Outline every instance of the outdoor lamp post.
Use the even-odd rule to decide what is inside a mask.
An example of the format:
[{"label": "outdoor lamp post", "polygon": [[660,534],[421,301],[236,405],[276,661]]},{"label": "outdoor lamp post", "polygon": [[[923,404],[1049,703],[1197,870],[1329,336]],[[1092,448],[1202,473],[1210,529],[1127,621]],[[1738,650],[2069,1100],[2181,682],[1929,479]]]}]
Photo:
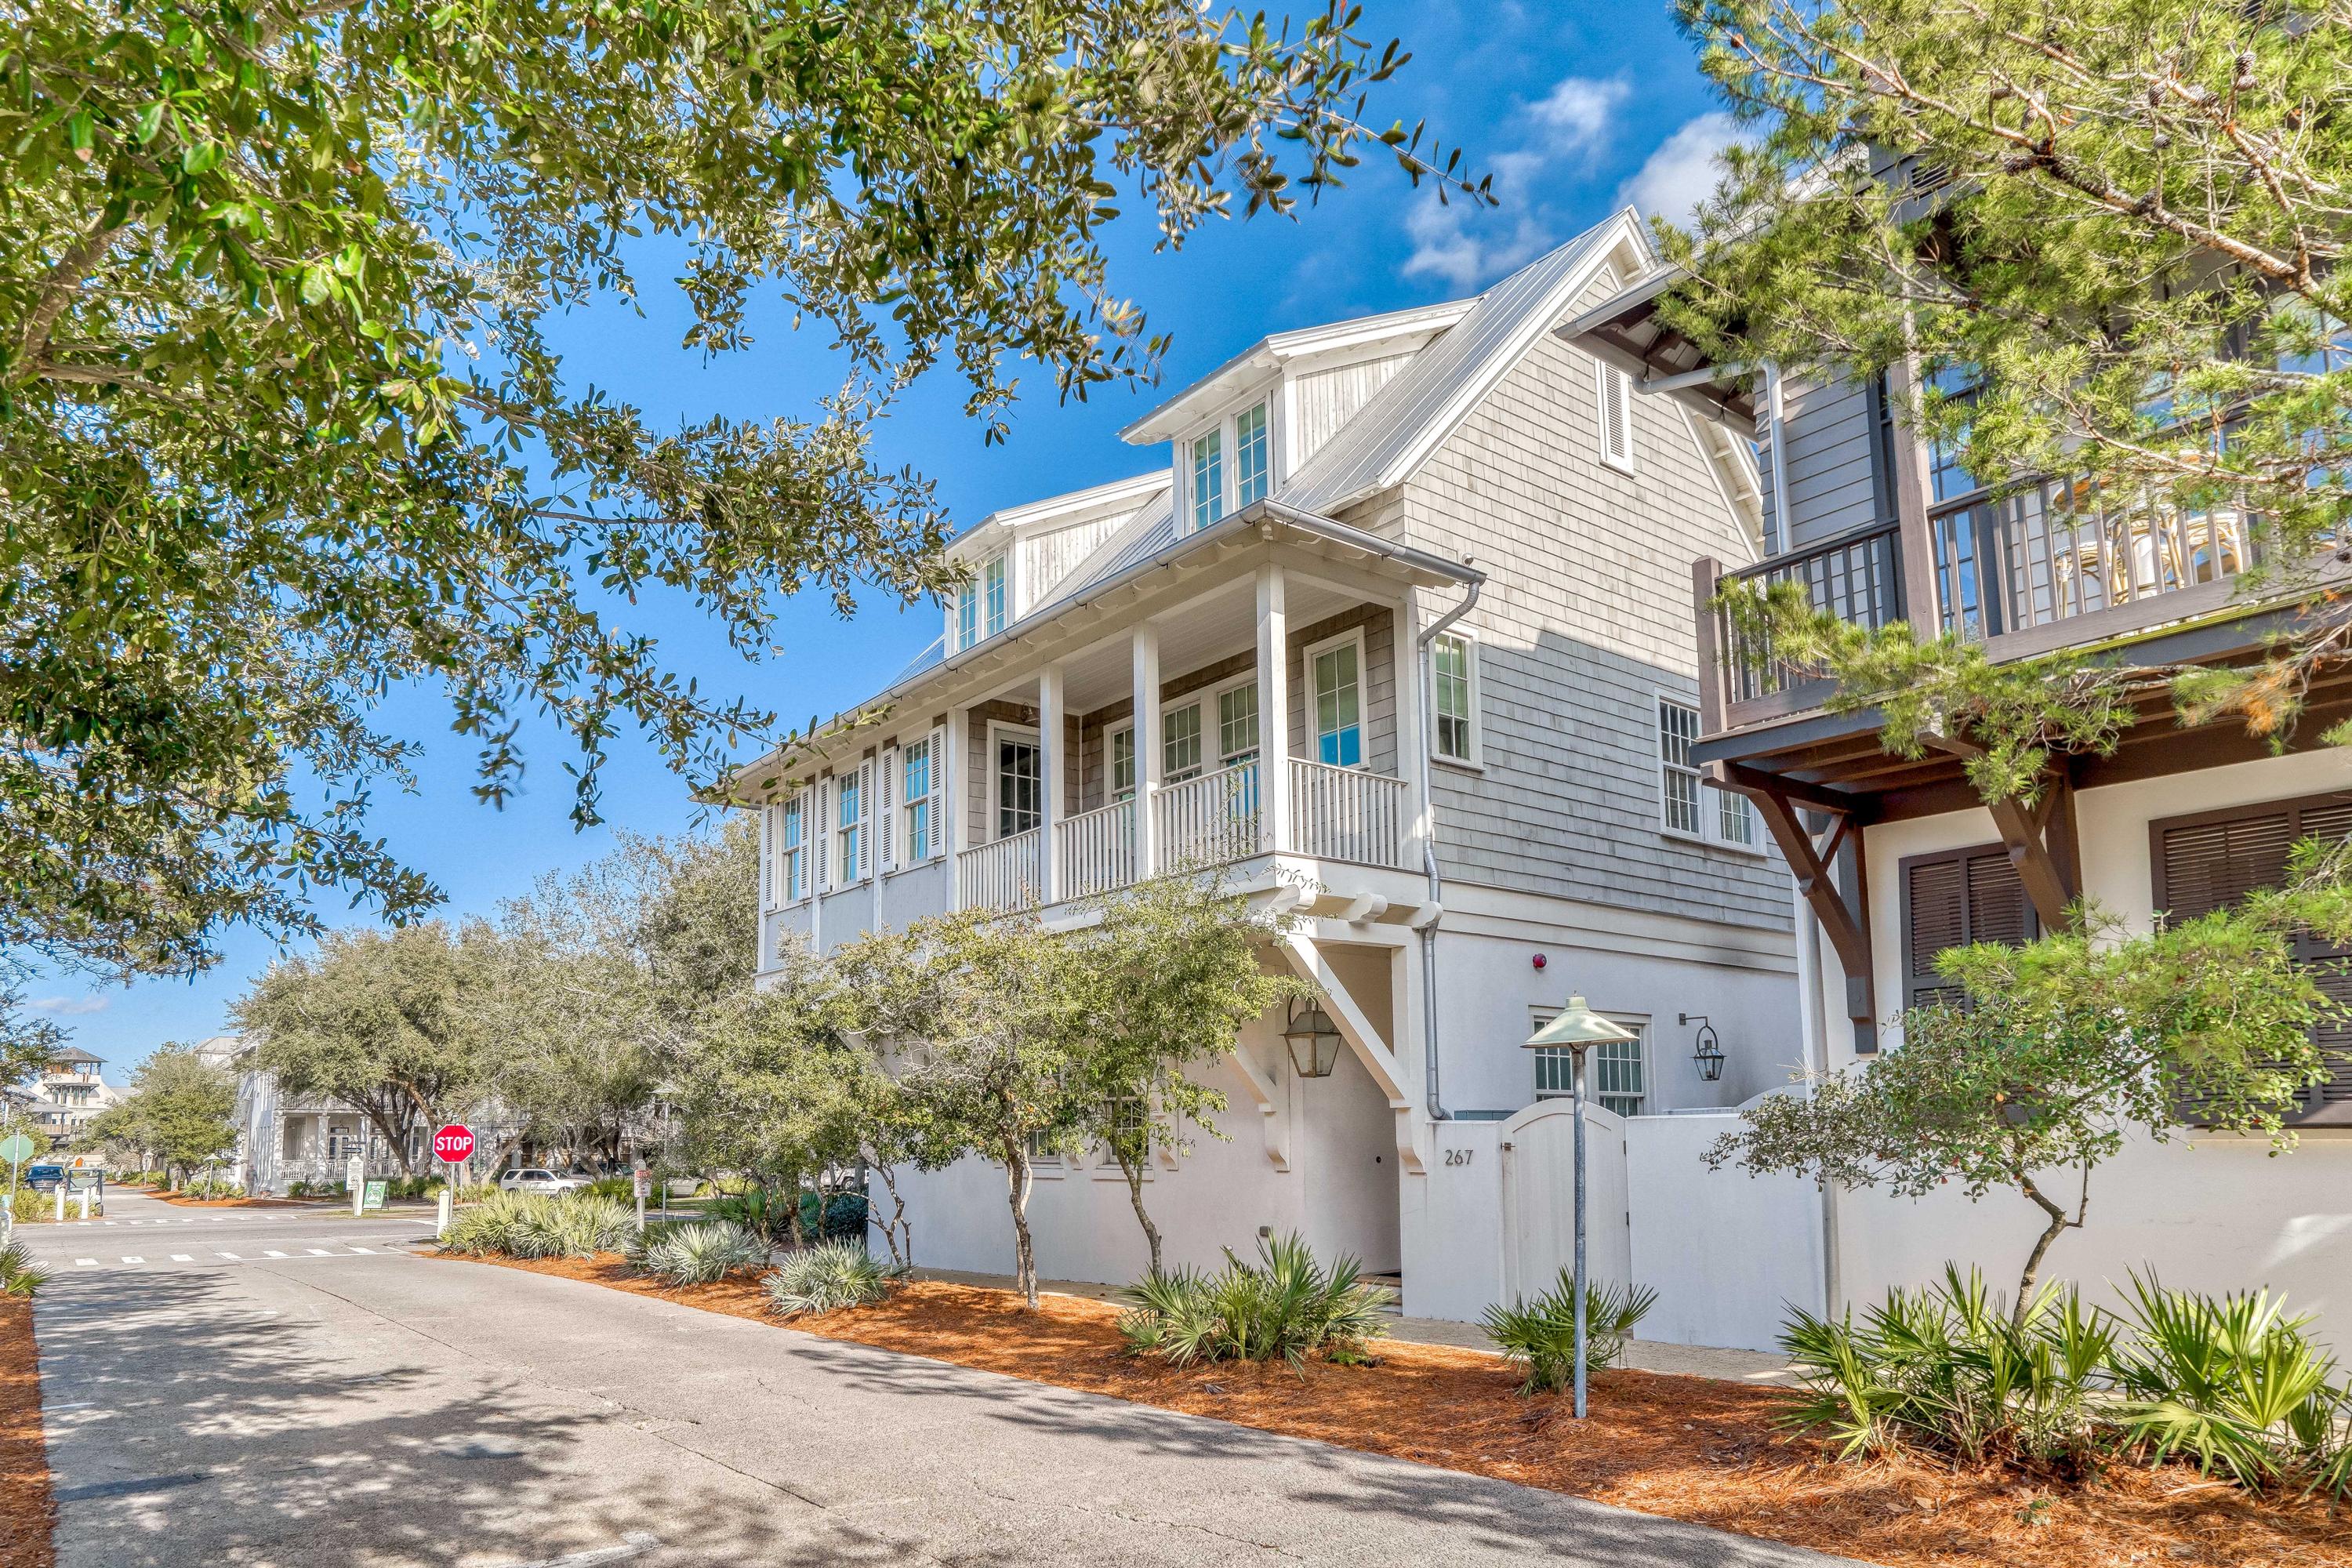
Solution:
[{"label": "outdoor lamp post", "polygon": [[1310,1001],[1302,1012],[1294,1005],[1283,1035],[1297,1076],[1313,1079],[1328,1078],[1334,1071],[1342,1037],[1318,1001]]},{"label": "outdoor lamp post", "polygon": [[1571,994],[1565,1009],[1525,1043],[1529,1049],[1565,1047],[1571,1052],[1571,1095],[1573,1109],[1574,1222],[1574,1415],[1580,1420],[1587,1413],[1587,1165],[1584,1111],[1585,1055],[1593,1044],[1605,1041],[1622,1042],[1638,1039],[1638,1035],[1591,1011],[1581,994]]}]

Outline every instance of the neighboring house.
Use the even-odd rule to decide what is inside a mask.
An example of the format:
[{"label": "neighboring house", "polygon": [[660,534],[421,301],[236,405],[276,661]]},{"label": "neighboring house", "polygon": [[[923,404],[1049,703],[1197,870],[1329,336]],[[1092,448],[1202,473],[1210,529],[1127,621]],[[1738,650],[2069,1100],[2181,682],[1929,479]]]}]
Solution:
[{"label": "neighboring house", "polygon": [[68,1047],[52,1058],[33,1086],[26,1110],[43,1131],[56,1138],[70,1138],[88,1121],[121,1099],[121,1092],[101,1080],[103,1059],[78,1047]]},{"label": "neighboring house", "polygon": [[[1223,864],[1235,887],[1304,917],[1280,959],[1323,987],[1346,1049],[1294,1063],[1277,1015],[1253,1023],[1206,1077],[1230,1101],[1219,1141],[1154,1170],[1150,1202],[1176,1260],[1202,1262],[1284,1230],[1402,1276],[1406,1311],[1460,1317],[1549,1278],[1564,1258],[1565,1066],[1522,1046],[1573,990],[1640,1034],[1596,1064],[1594,1127],[1620,1142],[1624,1122],[1730,1105],[1786,1082],[1800,1065],[1788,875],[1746,801],[1699,789],[1697,653],[1686,609],[1692,556],[1748,562],[1758,549],[1760,502],[1748,438],[1715,412],[1633,394],[1627,375],[1556,331],[1658,266],[1630,209],[1503,279],[1475,299],[1269,335],[1129,427],[1127,439],[1161,453],[1152,472],[993,513],[950,547],[971,581],[948,605],[942,640],[862,711],[881,712],[739,771],[735,787],[763,805],[762,953],[840,941],[953,908],[1055,908],[1169,868]],[[1123,1281],[1141,1272],[1145,1249],[1114,1164],[1084,1159],[1043,1164],[1031,1215],[1045,1275]],[[908,1179],[919,1260],[937,1267],[1004,1268],[1012,1253],[1002,1173],[973,1163]],[[1694,1056],[1710,1019],[1727,1058],[1710,1079]]]},{"label": "neighboring house", "polygon": [[[1808,1058],[1830,1072],[1900,1045],[1900,1015],[1941,991],[1935,955],[1958,942],[2030,939],[2085,896],[2134,929],[2205,911],[2278,877],[2297,837],[2352,836],[2352,754],[2318,738],[2352,710],[2352,689],[2338,677],[2315,685],[2309,711],[2280,754],[2231,721],[2185,729],[2161,698],[2147,701],[2113,754],[2068,756],[2052,765],[2039,803],[1989,811],[1963,777],[1964,743],[1906,760],[1881,749],[1874,712],[1832,712],[1823,685],[1717,655],[1728,637],[1712,605],[1718,582],[1798,582],[1818,605],[1868,627],[1906,619],[1925,636],[1958,631],[1997,660],[2097,646],[2146,664],[2244,659],[2293,610],[2237,592],[2253,544],[2241,514],[2069,513],[2063,479],[1999,500],[1948,450],[1924,444],[1894,414],[1915,371],[1898,366],[1888,381],[1817,384],[1730,366],[1715,374],[1653,312],[1661,280],[1583,315],[1570,334],[1664,395],[1752,431],[1762,463],[1766,559],[1751,564],[1702,552],[1689,590],[1707,664],[1693,757],[1719,799],[1747,798],[1810,891],[1798,935]],[[2136,1142],[2095,1180],[2087,1226],[2057,1242],[2050,1270],[2095,1285],[2153,1268],[2168,1285],[2207,1289],[2284,1289],[2294,1308],[2352,1310],[2352,1055],[2338,1055],[2333,1077],[2311,1090],[2293,1121],[2303,1146],[2273,1159],[2264,1140],[2213,1136],[2162,1146]],[[1832,1292],[1857,1301],[1935,1276],[1948,1257],[1983,1263],[1993,1280],[2011,1279],[2042,1217],[2015,1194],[1914,1205],[1849,1193],[1822,1210],[1807,1193],[1788,1196],[1769,1223],[1753,1209],[1758,1190],[1717,1187],[1698,1205],[1694,1242],[1738,1245],[1822,1226]],[[2352,993],[2338,956],[2315,945],[2308,955],[2327,991]]]},{"label": "neighboring house", "polygon": [[[351,1155],[361,1155],[369,1176],[394,1176],[401,1173],[397,1153],[362,1112],[339,1100],[285,1097],[274,1074],[248,1065],[240,1036],[207,1037],[194,1047],[199,1058],[233,1075],[237,1088],[234,1119],[240,1131],[237,1148],[226,1176],[254,1193],[283,1194],[299,1181],[316,1184],[346,1180]],[[424,1168],[421,1153],[431,1132],[421,1131],[412,1135],[412,1154]]]}]

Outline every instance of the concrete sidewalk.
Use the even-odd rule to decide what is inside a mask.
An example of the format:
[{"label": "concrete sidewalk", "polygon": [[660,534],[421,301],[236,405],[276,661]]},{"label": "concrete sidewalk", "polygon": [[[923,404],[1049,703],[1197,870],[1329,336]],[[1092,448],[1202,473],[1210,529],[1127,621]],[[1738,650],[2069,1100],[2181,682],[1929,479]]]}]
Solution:
[{"label": "concrete sidewalk", "polygon": [[393,1255],[163,1274],[67,1275],[40,1295],[37,1310],[62,1568],[335,1563],[348,1567],[577,1568],[587,1563],[856,1565],[918,1563],[1007,1568],[1083,1563],[1144,1568],[1283,1563],[1498,1568],[1534,1561],[1591,1568],[1809,1568],[1831,1558],[1534,1489],[796,1332],[583,1283],[490,1266]]},{"label": "concrete sidewalk", "polygon": [[[1629,1344],[1624,1365],[1653,1373],[1698,1376],[1752,1384],[1795,1386],[1799,1381],[1785,1357],[1739,1349],[1678,1345],[1637,1340]],[[1393,1317],[1388,1332],[1400,1341],[1494,1352],[1492,1343],[1478,1324],[1446,1320]],[[1122,1288],[1088,1282],[1040,1280],[1040,1292],[1082,1297],[1124,1304]],[[918,1268],[919,1277],[991,1289],[1012,1289],[1012,1276]]]}]

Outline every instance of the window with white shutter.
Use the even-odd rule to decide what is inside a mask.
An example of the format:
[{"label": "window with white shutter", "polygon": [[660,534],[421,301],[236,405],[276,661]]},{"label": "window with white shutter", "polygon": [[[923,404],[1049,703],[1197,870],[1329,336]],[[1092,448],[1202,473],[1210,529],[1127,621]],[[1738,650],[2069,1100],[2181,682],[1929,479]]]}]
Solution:
[{"label": "window with white shutter", "polygon": [[929,806],[927,858],[945,855],[948,842],[948,731],[943,725],[933,730],[929,744]]},{"label": "window with white shutter", "polygon": [[807,841],[811,795],[807,789],[796,792],[778,808],[778,865],[781,879],[779,891],[780,902],[790,903],[804,898],[808,892]]},{"label": "window with white shutter", "polygon": [[876,839],[876,863],[879,872],[887,873],[898,866],[897,813],[899,749],[894,745],[881,751],[876,779],[877,795],[874,817]]},{"label": "window with white shutter", "polygon": [[1633,467],[1631,379],[1624,371],[1604,362],[1596,362],[1600,459],[1606,465],[1630,473]]},{"label": "window with white shutter", "polygon": [[2038,921],[2005,845],[1994,844],[1904,858],[1897,868],[1901,885],[1905,1006],[1960,1006],[1965,994],[1937,969],[1936,957],[1949,949],[1983,942],[2019,945],[2040,935]]},{"label": "window with white shutter", "polygon": [[829,775],[818,781],[812,793],[815,815],[815,853],[814,886],[820,892],[835,886],[835,805],[836,779]]},{"label": "window with white shutter", "polygon": [[[2176,920],[2190,919],[2238,902],[2251,892],[2283,882],[2293,847],[2305,837],[2331,843],[2352,837],[2352,795],[2328,795],[2266,803],[2156,821],[2150,825],[2154,908]],[[2314,1035],[2329,1068],[2328,1079],[2305,1090],[2302,1108],[2287,1119],[2297,1124],[2352,1124],[2352,1031],[2340,1017],[2321,1022]],[[2337,1003],[2352,1003],[2352,949],[2338,948],[2305,932],[2296,941],[2296,957],[2323,993]]]}]

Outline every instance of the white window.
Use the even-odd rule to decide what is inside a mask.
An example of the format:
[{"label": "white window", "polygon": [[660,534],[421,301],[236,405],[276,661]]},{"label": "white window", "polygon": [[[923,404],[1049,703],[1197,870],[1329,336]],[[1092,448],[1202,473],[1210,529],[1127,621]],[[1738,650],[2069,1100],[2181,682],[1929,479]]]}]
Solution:
[{"label": "white window", "polygon": [[1219,521],[1225,513],[1222,429],[1217,427],[1194,439],[1191,445],[1191,487],[1192,528],[1195,531]]},{"label": "white window", "polygon": [[928,861],[942,852],[944,731],[935,731],[929,738],[908,743],[902,749],[898,773],[899,780],[899,864],[909,866]]},{"label": "white window", "polygon": [[995,754],[994,777],[998,839],[1004,838],[1036,828],[1042,824],[1043,777],[1043,752],[1040,741],[1034,732],[995,731],[992,742]]},{"label": "white window", "polygon": [[1605,363],[1597,363],[1597,391],[1600,458],[1604,464],[1629,473],[1633,469],[1631,379],[1624,371]]},{"label": "white window", "polygon": [[1198,531],[1265,497],[1272,487],[1272,428],[1268,405],[1261,401],[1202,431],[1182,445],[1180,469],[1186,482],[1190,532]]},{"label": "white window", "polygon": [[1007,584],[1005,558],[1000,555],[988,561],[982,568],[982,587],[985,635],[993,636],[1004,630],[1007,619]]},{"label": "white window", "polygon": [[1478,682],[1475,643],[1465,636],[1447,634],[1435,638],[1431,645],[1433,693],[1434,732],[1433,754],[1440,759],[1469,764],[1478,763],[1481,741],[1477,721]]},{"label": "white window", "polygon": [[979,639],[979,592],[976,583],[965,582],[958,586],[954,613],[953,651],[960,651],[974,645]]},{"label": "white window", "polygon": [[1198,700],[1163,712],[1163,780],[1172,784],[1197,776],[1202,772],[1202,708]]},{"label": "white window", "polygon": [[1129,799],[1135,795],[1137,788],[1137,763],[1134,726],[1130,723],[1110,731],[1108,736],[1108,765],[1110,794],[1114,801]]},{"label": "white window", "polygon": [[1221,764],[1229,766],[1255,759],[1260,747],[1258,689],[1254,679],[1224,689],[1217,695],[1219,721],[1219,754]]},{"label": "white window", "polygon": [[778,903],[791,903],[807,896],[807,833],[810,798],[809,791],[796,792],[777,809],[778,820],[777,835],[779,868]]},{"label": "white window", "polygon": [[1263,498],[1267,491],[1269,474],[1269,444],[1265,405],[1258,404],[1244,413],[1234,420],[1234,505],[1237,510]]},{"label": "white window", "polygon": [[1360,635],[1353,633],[1307,650],[1315,731],[1315,758],[1326,764],[1355,768],[1364,763],[1361,715],[1363,652]]},{"label": "white window", "polygon": [[1658,700],[1658,749],[1661,786],[1661,826],[1668,833],[1754,852],[1759,850],[1757,828],[1752,807],[1745,797],[1728,791],[1703,791],[1700,773],[1691,753],[1699,731],[1699,710],[1687,702],[1662,695]]},{"label": "white window", "polygon": [[[1636,1034],[1633,1040],[1600,1042],[1587,1051],[1587,1094],[1605,1109],[1622,1116],[1642,1115],[1646,1099],[1646,1051],[1649,1030],[1646,1018],[1613,1015],[1611,1019]],[[1572,1054],[1567,1047],[1540,1047],[1534,1051],[1535,1094],[1538,1100],[1571,1097]],[[1533,1023],[1538,1029],[1557,1016],[1556,1008],[1533,1009]]]},{"label": "white window", "polygon": [[870,764],[862,764],[854,772],[840,775],[835,780],[836,858],[834,880],[836,886],[848,886],[865,876],[869,854],[867,801],[872,769]]}]

